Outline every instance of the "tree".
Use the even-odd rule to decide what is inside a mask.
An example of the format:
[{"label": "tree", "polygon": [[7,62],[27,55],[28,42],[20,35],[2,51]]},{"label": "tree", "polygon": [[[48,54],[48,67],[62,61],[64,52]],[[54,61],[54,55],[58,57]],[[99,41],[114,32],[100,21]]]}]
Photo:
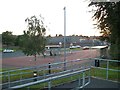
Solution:
[{"label": "tree", "polygon": [[60,34],[58,36],[60,37],[64,35]]},{"label": "tree", "polygon": [[120,39],[119,34],[120,30],[119,32],[120,28],[120,2],[92,2],[88,5],[90,6],[94,6],[98,8],[96,9],[94,14],[93,17],[94,20],[97,20],[97,24],[96,24],[99,30],[100,28],[101,32],[102,33],[104,38],[108,38],[107,39],[111,44],[110,49],[110,53],[112,57],[112,59],[120,59]]},{"label": "tree", "polygon": [[19,35],[17,36],[16,36],[14,44],[15,46],[19,46],[20,44],[20,39],[21,39],[23,35]]},{"label": "tree", "polygon": [[49,37],[51,37],[51,35],[46,36]]},{"label": "tree", "polygon": [[3,32],[2,35],[2,43],[6,45],[7,45],[7,49],[10,44],[11,46],[14,42],[14,38],[11,31],[5,31],[7,32]]},{"label": "tree", "polygon": [[28,18],[25,20],[28,24],[28,30],[26,31],[24,31],[24,35],[21,36],[20,41],[20,46],[22,50],[27,56],[30,55],[30,56],[33,55],[35,56],[35,62],[36,60],[36,55],[42,53],[44,56],[45,43],[46,45],[45,41],[46,43],[45,34],[46,30],[43,22],[43,17],[42,19],[41,15],[39,20],[36,16],[31,16],[33,17]]}]

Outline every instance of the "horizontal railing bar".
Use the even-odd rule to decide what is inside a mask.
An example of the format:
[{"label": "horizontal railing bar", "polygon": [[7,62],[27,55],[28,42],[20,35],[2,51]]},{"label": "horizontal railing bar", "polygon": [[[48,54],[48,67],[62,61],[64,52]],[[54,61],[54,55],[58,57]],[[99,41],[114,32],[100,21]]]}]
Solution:
[{"label": "horizontal railing bar", "polygon": [[113,71],[120,72],[120,70],[114,69],[109,69],[107,70]]},{"label": "horizontal railing bar", "polygon": [[[50,64],[43,64],[45,65],[35,66],[24,68],[23,68],[12,70],[1,72],[0,73],[1,74],[6,73],[10,72],[9,73],[17,71],[26,70],[30,70],[36,68],[41,68],[45,66],[47,66]],[[56,65],[59,64],[57,65],[62,64],[71,62],[75,62],[83,60],[89,60],[91,58],[85,58],[83,59],[71,60],[67,60],[64,62],[52,63],[50,65]]]},{"label": "horizontal railing bar", "polygon": [[32,82],[25,84],[12,87],[9,88],[13,89],[20,88],[33,85],[36,84],[46,82],[57,79],[62,78],[68,76],[74,75],[88,70],[91,68],[87,68],[89,69],[86,69],[78,71],[65,74],[57,76],[51,77],[41,80],[34,82]]},{"label": "horizontal railing bar", "polygon": [[116,62],[120,62],[120,60],[113,60],[107,59],[95,58],[91,58],[92,60],[96,60],[107,61]]},{"label": "horizontal railing bar", "polygon": [[[83,60],[94,60],[98,59],[96,60],[109,61],[116,62],[120,62],[119,60],[111,60],[107,59],[93,58],[85,58],[83,59],[71,60],[64,62],[53,63],[51,64],[50,65],[54,65],[67,63],[70,62],[75,62]],[[50,64],[46,64],[38,66],[33,66],[31,67],[18,69],[12,70],[1,72],[0,73],[0,74],[5,73],[7,73],[10,72],[8,73],[17,71],[21,70],[19,71],[24,70],[30,70],[36,68],[40,68],[46,66],[48,66]]]},{"label": "horizontal railing bar", "polygon": [[[33,71],[28,71],[30,72],[24,72],[20,73],[22,72],[14,74],[10,74],[10,76],[22,75],[29,74],[31,73],[32,75]],[[55,70],[56,68],[57,67],[54,67],[50,68],[50,70]],[[47,69],[43,69],[45,70],[49,70],[49,68],[45,68]],[[8,73],[7,75],[3,75],[5,76],[9,76]],[[61,67],[58,69],[63,69]],[[43,70],[39,70],[38,72],[39,72]],[[0,77],[2,77],[1,75]]]},{"label": "horizontal railing bar", "polygon": [[[20,82],[28,80],[28,81],[36,79],[42,77],[49,77],[53,75],[55,75],[67,73],[71,71],[80,70],[80,68],[78,69],[76,69],[64,71],[56,73],[50,74],[48,74],[44,76],[39,76],[31,78],[24,79],[16,81],[10,82],[11,83],[18,83],[16,82],[20,83]],[[7,83],[4,83],[1,85],[8,84],[8,81]]]},{"label": "horizontal railing bar", "polygon": [[20,82],[28,80],[28,81],[31,80],[36,79],[42,77],[49,77],[53,75],[55,75],[67,73],[71,71],[80,70],[80,68],[78,69],[76,69],[64,71],[56,73],[50,74],[48,74],[44,76],[39,76],[31,78],[27,79],[29,78],[25,79],[20,80],[11,82],[12,83]]},{"label": "horizontal railing bar", "polygon": [[[94,68],[106,70],[106,68],[104,68],[92,66],[92,68]],[[109,69],[107,70],[113,71],[120,72],[120,70],[114,69]]]}]

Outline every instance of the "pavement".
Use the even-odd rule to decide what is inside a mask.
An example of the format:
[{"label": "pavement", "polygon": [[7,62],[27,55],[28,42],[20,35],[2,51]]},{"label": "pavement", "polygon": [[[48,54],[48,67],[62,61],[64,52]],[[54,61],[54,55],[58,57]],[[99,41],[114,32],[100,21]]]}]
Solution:
[{"label": "pavement", "polygon": [[[77,89],[80,90],[91,90],[89,89],[93,90],[96,89],[94,90],[99,89],[103,89],[107,90],[105,89],[112,90],[120,90],[120,82],[116,82],[108,80],[98,79],[100,78],[93,78],[92,76],[91,81],[88,85],[81,89]],[[50,90],[60,90],[58,89],[63,90],[77,90],[74,88],[78,87],[78,80],[76,81],[74,81],[70,83],[68,83],[61,85],[55,87]]]}]

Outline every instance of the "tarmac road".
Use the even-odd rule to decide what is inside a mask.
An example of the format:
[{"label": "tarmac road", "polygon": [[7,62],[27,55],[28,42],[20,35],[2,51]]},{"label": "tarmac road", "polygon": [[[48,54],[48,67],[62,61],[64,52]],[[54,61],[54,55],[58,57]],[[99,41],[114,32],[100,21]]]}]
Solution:
[{"label": "tarmac road", "polygon": [[16,57],[25,56],[25,54],[21,51],[16,51],[12,53],[2,53],[2,58],[9,58]]},{"label": "tarmac road", "polygon": [[[3,54],[2,65],[4,67],[26,67],[39,65],[44,64],[52,63],[57,61],[58,62],[64,61],[64,55],[56,56],[47,56],[44,58],[43,56],[39,56],[38,54],[37,59],[38,60],[34,61],[34,56],[26,56],[19,52],[19,53],[17,52],[15,53],[11,53],[11,55],[6,55],[8,57],[4,57],[6,56],[4,55]],[[66,55],[66,60],[73,60],[85,58],[94,58],[99,55],[99,52],[96,50],[83,50],[79,52],[70,53]],[[16,54],[15,56],[13,55]]]}]

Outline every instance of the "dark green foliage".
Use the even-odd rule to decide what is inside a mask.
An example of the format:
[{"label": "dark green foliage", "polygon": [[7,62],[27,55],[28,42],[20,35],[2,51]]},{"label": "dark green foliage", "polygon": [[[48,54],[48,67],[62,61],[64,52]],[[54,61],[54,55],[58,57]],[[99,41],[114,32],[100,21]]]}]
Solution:
[{"label": "dark green foliage", "polygon": [[9,45],[13,45],[14,44],[14,40],[15,38],[12,34],[12,32],[8,31],[4,32],[2,34],[2,43],[6,45],[7,45],[8,48]]},{"label": "dark green foliage", "polygon": [[120,36],[119,32],[120,34],[120,2],[92,2],[88,5],[90,6],[94,6],[97,7],[97,11],[96,9],[93,17],[96,21],[97,19],[97,24],[96,24],[99,30],[100,28],[102,35],[104,39],[108,40],[111,44],[110,53],[112,57],[112,59],[120,59],[120,39],[119,34]]},{"label": "dark green foliage", "polygon": [[15,46],[19,46],[19,42],[22,35],[17,35],[19,36],[16,36],[15,40],[14,44],[15,42]]},{"label": "dark green foliage", "polygon": [[45,35],[46,30],[44,26],[43,19],[42,21],[40,16],[40,19],[37,19],[36,16],[32,16],[31,18],[28,18],[25,20],[28,24],[28,30],[26,31],[24,31],[24,35],[22,36],[21,37],[19,41],[20,41],[20,45],[23,51],[26,55],[34,55],[42,53],[43,54],[44,53],[45,45],[46,40],[44,35]]}]

